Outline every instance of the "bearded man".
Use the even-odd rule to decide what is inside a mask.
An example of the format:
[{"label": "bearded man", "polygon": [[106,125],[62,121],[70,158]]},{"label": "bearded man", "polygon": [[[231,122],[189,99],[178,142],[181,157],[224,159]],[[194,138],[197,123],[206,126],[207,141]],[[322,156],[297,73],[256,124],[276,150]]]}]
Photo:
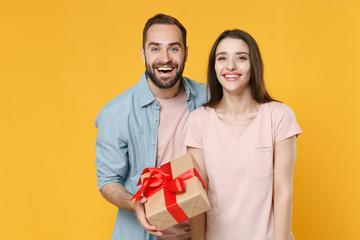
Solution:
[{"label": "bearded man", "polygon": [[205,85],[194,81],[182,76],[187,57],[188,49],[186,42],[186,30],[178,20],[168,15],[158,14],[147,21],[143,30],[143,45],[141,49],[141,56],[146,68],[138,83],[116,97],[103,107],[98,115],[95,124],[98,129],[98,134],[96,140],[96,160],[98,187],[103,197],[119,208],[111,240],[125,240],[164,239],[179,240],[190,239],[189,221],[183,222],[162,232],[157,231],[155,226],[150,225],[145,218],[144,203],[148,200],[143,197],[133,206],[131,199],[138,189],[137,182],[143,170],[148,167],[157,167],[183,155],[187,152],[184,142],[187,120],[190,112],[203,105],[206,97]]}]

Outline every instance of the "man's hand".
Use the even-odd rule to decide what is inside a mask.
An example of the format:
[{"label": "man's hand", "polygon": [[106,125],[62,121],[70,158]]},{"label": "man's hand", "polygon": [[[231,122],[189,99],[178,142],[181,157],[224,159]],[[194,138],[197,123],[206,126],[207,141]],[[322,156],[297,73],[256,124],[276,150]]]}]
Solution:
[{"label": "man's hand", "polygon": [[156,230],[156,226],[150,225],[151,224],[147,221],[146,217],[144,204],[147,202],[147,198],[143,197],[140,197],[140,198],[136,203],[134,207],[134,210],[140,223],[148,233],[152,234],[156,236],[161,236],[164,234],[161,232]]}]

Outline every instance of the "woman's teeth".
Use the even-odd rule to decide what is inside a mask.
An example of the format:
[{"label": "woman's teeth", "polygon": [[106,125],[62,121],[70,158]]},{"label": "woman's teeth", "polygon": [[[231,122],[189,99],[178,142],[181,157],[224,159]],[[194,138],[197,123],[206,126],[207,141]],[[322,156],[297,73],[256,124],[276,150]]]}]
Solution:
[{"label": "woman's teeth", "polygon": [[232,78],[239,77],[241,75],[225,75],[226,78]]}]

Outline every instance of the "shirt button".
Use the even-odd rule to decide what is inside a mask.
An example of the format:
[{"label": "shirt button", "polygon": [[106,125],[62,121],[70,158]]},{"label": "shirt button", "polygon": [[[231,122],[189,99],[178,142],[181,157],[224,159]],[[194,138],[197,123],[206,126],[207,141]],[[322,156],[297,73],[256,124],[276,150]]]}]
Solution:
[{"label": "shirt button", "polygon": [[154,147],[156,145],[154,141],[152,144]]},{"label": "shirt button", "polygon": [[158,104],[159,103],[155,102],[155,105],[158,106]]},{"label": "shirt button", "polygon": [[156,118],[153,119],[155,120],[153,121],[158,122],[158,119]]}]

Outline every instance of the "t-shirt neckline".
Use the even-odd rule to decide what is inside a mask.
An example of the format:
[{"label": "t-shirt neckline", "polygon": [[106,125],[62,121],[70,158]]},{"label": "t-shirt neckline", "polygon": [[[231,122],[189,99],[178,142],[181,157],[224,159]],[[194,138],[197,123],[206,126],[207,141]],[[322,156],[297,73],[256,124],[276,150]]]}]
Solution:
[{"label": "t-shirt neckline", "polygon": [[231,128],[244,127],[249,125],[256,120],[262,109],[264,104],[260,104],[260,106],[257,112],[253,118],[249,121],[244,123],[235,124],[231,124],[223,122],[218,116],[216,112],[214,107],[212,107],[211,112],[211,113],[217,122],[226,127],[233,127]]},{"label": "t-shirt neckline", "polygon": [[172,98],[164,99],[157,98],[155,99],[161,103],[169,103],[174,102],[181,98],[183,98],[184,94],[185,96],[185,92],[184,88],[182,88],[177,95]]}]

